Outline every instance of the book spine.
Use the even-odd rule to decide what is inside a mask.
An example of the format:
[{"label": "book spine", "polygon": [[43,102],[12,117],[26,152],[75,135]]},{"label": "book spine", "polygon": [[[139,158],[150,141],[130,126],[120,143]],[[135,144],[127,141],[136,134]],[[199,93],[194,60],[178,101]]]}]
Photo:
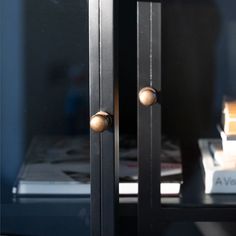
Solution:
[{"label": "book spine", "polygon": [[210,193],[236,193],[236,170],[234,171],[209,171],[206,173],[205,174],[205,193],[209,194]]}]

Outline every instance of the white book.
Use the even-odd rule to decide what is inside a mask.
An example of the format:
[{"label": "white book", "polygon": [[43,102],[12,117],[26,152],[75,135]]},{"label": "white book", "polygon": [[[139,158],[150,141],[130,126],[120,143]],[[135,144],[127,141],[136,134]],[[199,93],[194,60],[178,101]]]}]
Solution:
[{"label": "white book", "polygon": [[236,135],[227,135],[220,126],[218,126],[218,130],[220,134],[222,141],[222,145],[224,153],[225,153],[232,156],[235,155],[236,157]]},{"label": "white book", "polygon": [[236,170],[235,166],[229,165],[228,166],[222,165],[224,166],[217,164],[217,163],[214,159],[212,154],[210,148],[211,145],[220,141],[219,139],[200,139],[199,142],[199,146],[201,151],[202,159],[203,166],[205,174],[204,178],[205,186],[205,193],[209,194],[226,193],[236,193]]},{"label": "white book", "polygon": [[[18,176],[16,183],[12,190],[13,193],[19,195],[44,195],[48,194],[67,195],[90,195],[90,174],[89,151],[89,139],[85,137],[69,137],[63,136],[59,137],[47,136],[38,136],[33,139],[28,151],[25,161]],[[136,195],[138,192],[138,185],[137,181],[138,177],[138,163],[135,161],[137,150],[128,149],[126,154],[124,149],[121,154],[120,169],[120,176],[119,191],[120,195]],[[182,180],[182,165],[180,161],[170,162],[161,163],[161,193],[170,195],[173,194],[179,194]]]},{"label": "white book", "polygon": [[224,105],[222,115],[222,121],[224,128],[224,132],[228,135],[236,135],[236,100],[231,100],[233,99],[226,98],[225,102],[224,100]]},{"label": "white book", "polygon": [[209,146],[210,151],[213,157],[218,164],[223,166],[228,167],[231,165],[235,166],[236,164],[236,151],[234,155],[230,153],[231,154],[229,154],[223,150],[222,143],[222,141],[220,140],[215,140],[215,141],[210,143]]}]

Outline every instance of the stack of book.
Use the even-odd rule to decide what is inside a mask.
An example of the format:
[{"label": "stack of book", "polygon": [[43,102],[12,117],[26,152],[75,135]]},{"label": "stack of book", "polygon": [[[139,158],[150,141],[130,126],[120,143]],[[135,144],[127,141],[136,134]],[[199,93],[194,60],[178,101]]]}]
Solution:
[{"label": "stack of book", "polygon": [[236,101],[225,101],[222,112],[222,125],[218,127],[220,133],[221,139],[203,139],[199,140],[199,144],[201,151],[202,156],[202,160],[205,176],[205,193],[236,193]]},{"label": "stack of book", "polygon": [[221,129],[220,127],[219,130],[221,135],[223,148],[224,153],[227,154],[228,158],[224,161],[232,161],[230,160],[236,161],[236,100],[232,101],[228,101],[224,103],[224,105],[222,115],[222,124],[223,128]]},{"label": "stack of book", "polygon": [[219,164],[218,160],[222,158],[222,154],[223,152],[221,139],[199,139],[199,145],[201,152],[202,157],[202,161],[204,172],[205,193],[209,194],[218,193],[236,193],[236,166],[231,163],[227,163]]}]

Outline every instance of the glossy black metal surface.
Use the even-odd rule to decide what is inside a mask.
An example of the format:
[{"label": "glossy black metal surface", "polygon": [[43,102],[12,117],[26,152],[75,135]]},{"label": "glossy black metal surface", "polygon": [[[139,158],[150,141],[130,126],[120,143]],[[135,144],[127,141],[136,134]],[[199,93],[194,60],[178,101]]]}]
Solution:
[{"label": "glossy black metal surface", "polygon": [[[100,26],[99,5],[100,1],[96,0],[90,0],[89,3],[89,68],[90,90],[90,117],[97,113],[100,109]],[[94,145],[90,145],[90,152],[91,174],[91,210],[90,208],[91,216],[91,235],[101,235],[101,147],[100,134],[91,131],[90,136],[90,142]]]},{"label": "glossy black metal surface", "polygon": [[118,105],[116,102],[115,91],[117,90],[116,85],[117,73],[116,66],[116,46],[115,42],[116,18],[115,12],[116,8],[116,1],[105,0],[101,0],[100,3],[100,58],[100,77],[100,89],[101,93],[100,108],[113,116],[113,124],[111,129],[101,134],[101,146],[102,150],[101,161],[101,177],[102,197],[101,201],[102,207],[102,235],[115,235],[117,224],[116,224],[118,201],[119,194],[118,191],[118,154],[117,156],[118,148],[118,123],[117,125],[118,117]]},{"label": "glossy black metal surface", "polygon": [[113,123],[110,129],[100,134],[97,134],[91,131],[91,189],[92,192],[91,197],[91,235],[96,236],[102,235],[107,236],[115,235],[116,227],[117,210],[118,202],[118,115],[118,110],[116,80],[116,66],[115,27],[116,21],[115,12],[115,1],[101,0],[94,0],[89,2],[90,36],[90,105],[90,116],[99,111],[104,111],[110,114],[113,118]]},{"label": "glossy black metal surface", "polygon": [[[159,215],[160,205],[160,155],[161,135],[160,126],[161,122],[160,109],[160,105],[157,104],[151,107],[145,107],[138,103],[138,150],[139,172],[139,185],[138,208],[138,223],[139,235],[143,235],[147,233],[151,235],[155,234],[160,230],[156,221]],[[137,26],[138,34],[137,49],[138,91],[144,87],[150,86],[160,91],[161,89],[161,4],[154,2],[137,2]]]}]

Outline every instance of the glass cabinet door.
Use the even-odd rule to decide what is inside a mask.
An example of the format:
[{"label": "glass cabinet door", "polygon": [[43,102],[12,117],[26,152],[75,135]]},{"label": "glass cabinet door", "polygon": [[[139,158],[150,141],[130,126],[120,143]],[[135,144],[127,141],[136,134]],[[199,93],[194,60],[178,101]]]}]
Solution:
[{"label": "glass cabinet door", "polygon": [[113,119],[115,112],[114,106],[113,33],[113,1],[97,0],[0,0],[1,16],[1,138],[1,234],[34,235],[114,235],[115,204],[118,199],[115,177],[115,143],[114,128],[117,122]]},{"label": "glass cabinet door", "polygon": [[[236,200],[235,195],[236,190],[234,185],[236,156],[235,147],[236,140],[235,117],[236,112],[235,41],[236,4],[232,1],[225,2],[219,1],[137,1],[137,51],[138,143],[139,177],[138,227],[140,235],[149,232],[151,236],[160,231],[160,222],[165,221],[234,221]],[[173,184],[163,195],[163,168],[169,168],[162,163],[167,161],[172,164],[172,171],[177,171],[173,178],[168,180],[172,183],[176,183],[180,188],[176,190]],[[180,163],[182,167],[178,170]]]}]

